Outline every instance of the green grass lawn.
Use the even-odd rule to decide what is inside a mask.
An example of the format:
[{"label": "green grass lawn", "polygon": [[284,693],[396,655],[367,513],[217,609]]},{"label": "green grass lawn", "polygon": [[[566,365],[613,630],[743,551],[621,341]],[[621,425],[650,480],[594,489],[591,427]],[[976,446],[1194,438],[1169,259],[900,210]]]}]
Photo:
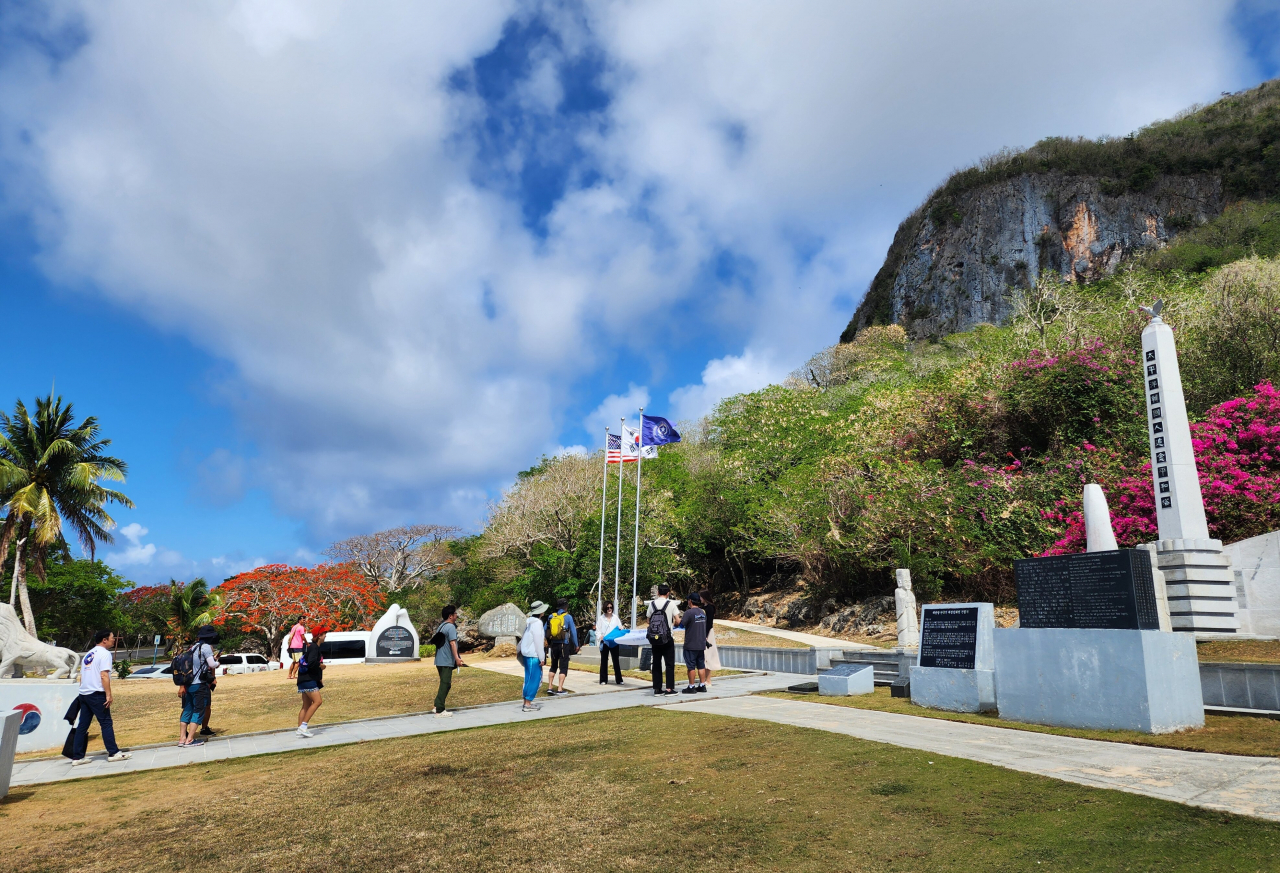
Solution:
[{"label": "green grass lawn", "polygon": [[825,873],[836,871],[1256,871],[1280,867],[1280,824],[1206,811],[1125,793],[1106,791],[814,730],[700,714],[636,709],[207,764],[19,789],[0,805],[7,871],[252,871],[294,869],[420,871],[775,871]]},{"label": "green grass lawn", "polygon": [[1130,731],[1087,730],[1046,726],[1002,720],[991,714],[952,713],[913,705],[909,700],[891,697],[888,687],[877,687],[873,694],[847,697],[832,697],[809,693],[767,692],[764,696],[964,722],[1059,735],[1202,752],[1243,755],[1280,756],[1280,720],[1239,716],[1206,716],[1206,725],[1203,729],[1170,734],[1152,735]]}]

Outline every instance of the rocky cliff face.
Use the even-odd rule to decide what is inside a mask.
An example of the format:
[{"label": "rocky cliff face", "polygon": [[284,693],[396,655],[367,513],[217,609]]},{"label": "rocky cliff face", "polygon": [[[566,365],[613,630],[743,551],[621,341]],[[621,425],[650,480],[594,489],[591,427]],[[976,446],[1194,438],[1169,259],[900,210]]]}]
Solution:
[{"label": "rocky cliff face", "polygon": [[916,336],[935,336],[968,329],[981,322],[1002,323],[1011,316],[1013,288],[1032,286],[1043,273],[1050,273],[1070,282],[1093,280],[1111,274],[1125,258],[1144,250],[1163,246],[1180,229],[1195,226],[1221,213],[1225,204],[1221,179],[1215,175],[1158,177],[1145,190],[1108,194],[1106,181],[1086,176],[1047,173],[1022,175],[971,190],[944,209],[928,201],[900,226],[889,255],[840,340],[848,342],[859,329],[873,323],[900,323]]}]

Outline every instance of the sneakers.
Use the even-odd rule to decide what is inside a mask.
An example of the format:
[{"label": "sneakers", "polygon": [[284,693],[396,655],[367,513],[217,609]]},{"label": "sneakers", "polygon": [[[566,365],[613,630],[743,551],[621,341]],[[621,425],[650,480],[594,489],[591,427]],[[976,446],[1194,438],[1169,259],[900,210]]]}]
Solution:
[{"label": "sneakers", "polygon": [[708,687],[705,685],[699,685],[696,689],[696,693],[705,693],[708,691]]},{"label": "sneakers", "polygon": [[117,751],[115,755],[110,755],[107,759],[108,762],[118,762],[128,760],[132,757],[130,752],[124,751]]},{"label": "sneakers", "polygon": [[216,732],[208,728],[202,728],[199,732],[199,736],[215,736]]},{"label": "sneakers", "polygon": [[[203,746],[206,742],[203,740],[194,740],[191,742],[186,744],[185,747],[192,747]],[[111,760],[110,758],[107,760]]]},{"label": "sneakers", "polygon": [[448,710],[445,710],[434,713],[434,718],[448,718],[453,717],[454,713]]},{"label": "sneakers", "polygon": [[608,684],[607,680],[600,680],[598,684],[602,685],[606,685]]},{"label": "sneakers", "polygon": [[300,726],[296,731],[296,735],[301,738],[310,738],[314,737],[314,733],[308,729]]},{"label": "sneakers", "polygon": [[78,766],[87,764],[91,762],[91,759],[87,757],[79,759],[74,759],[70,762],[72,766]]},{"label": "sneakers", "polygon": [[674,688],[670,688],[662,692],[666,695],[676,695],[678,692]]},{"label": "sneakers", "polygon": [[524,712],[533,712],[538,711],[542,708],[539,704],[533,703],[528,703],[523,705],[521,711]]},{"label": "sneakers", "polygon": [[698,692],[698,687],[690,685],[680,691],[683,694],[693,694]]}]

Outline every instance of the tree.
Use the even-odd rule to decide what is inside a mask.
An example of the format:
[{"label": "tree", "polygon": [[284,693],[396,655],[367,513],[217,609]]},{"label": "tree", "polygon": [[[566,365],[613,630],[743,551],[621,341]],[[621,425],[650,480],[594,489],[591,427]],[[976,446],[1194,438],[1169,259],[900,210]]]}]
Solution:
[{"label": "tree", "polygon": [[448,544],[462,533],[457,527],[430,524],[404,526],[367,535],[355,536],[332,545],[324,553],[340,564],[350,564],[359,570],[371,584],[382,587],[389,592],[418,587],[441,571],[453,559]]},{"label": "tree", "polygon": [[259,631],[266,637],[269,651],[273,651],[289,626],[301,616],[309,623],[324,623],[334,630],[344,630],[368,624],[383,606],[380,588],[352,565],[326,564],[312,568],[294,567],[278,564],[265,566],[231,577],[218,587],[224,602],[218,624],[236,618],[247,629]]},{"label": "tree", "polygon": [[[0,554],[7,554],[10,541],[16,536],[34,558],[34,570],[43,584],[46,580],[49,550],[56,545],[65,545],[63,523],[69,524],[92,561],[98,542],[113,542],[109,529],[115,524],[103,507],[112,502],[131,508],[134,504],[123,493],[101,486],[100,481],[124,481],[127,465],[121,460],[103,453],[111,441],[100,438],[97,420],[91,416],[75,424],[72,404],[51,396],[37,400],[34,418],[19,399],[11,416],[0,411],[0,497],[8,513],[0,533]],[[26,583],[25,561],[16,564],[18,590],[26,628],[33,636],[38,631]]]},{"label": "tree", "polygon": [[199,627],[213,623],[219,617],[224,595],[218,590],[211,591],[203,578],[197,578],[188,583],[171,580],[167,608],[166,624],[175,644],[189,641]]},{"label": "tree", "polygon": [[68,559],[64,561],[54,561],[48,566],[46,580],[34,580],[28,588],[35,613],[39,616],[39,638],[55,640],[68,647],[80,646],[88,640],[93,631],[102,628],[120,628],[128,622],[118,605],[118,593],[131,584],[100,560]]},{"label": "tree", "polygon": [[156,585],[152,586],[138,586],[123,592],[118,597],[118,606],[129,631],[136,633],[167,634],[169,629],[168,622],[172,592],[170,585]]}]

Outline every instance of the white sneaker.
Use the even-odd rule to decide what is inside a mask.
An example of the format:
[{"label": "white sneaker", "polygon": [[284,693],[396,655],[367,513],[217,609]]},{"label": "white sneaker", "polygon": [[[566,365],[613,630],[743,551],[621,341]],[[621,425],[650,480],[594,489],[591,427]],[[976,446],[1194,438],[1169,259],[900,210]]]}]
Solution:
[{"label": "white sneaker", "polygon": [[448,718],[453,717],[454,713],[447,710],[434,713],[434,718]]},{"label": "white sneaker", "polygon": [[315,734],[306,728],[300,727],[296,730],[296,735],[301,738],[311,738],[315,736]]},{"label": "white sneaker", "polygon": [[127,760],[131,758],[131,753],[124,751],[119,751],[115,755],[111,755],[107,759],[108,762],[117,762]]},{"label": "white sneaker", "polygon": [[72,766],[78,766],[87,764],[91,762],[91,759],[87,757],[79,759],[74,759],[70,762]]}]

